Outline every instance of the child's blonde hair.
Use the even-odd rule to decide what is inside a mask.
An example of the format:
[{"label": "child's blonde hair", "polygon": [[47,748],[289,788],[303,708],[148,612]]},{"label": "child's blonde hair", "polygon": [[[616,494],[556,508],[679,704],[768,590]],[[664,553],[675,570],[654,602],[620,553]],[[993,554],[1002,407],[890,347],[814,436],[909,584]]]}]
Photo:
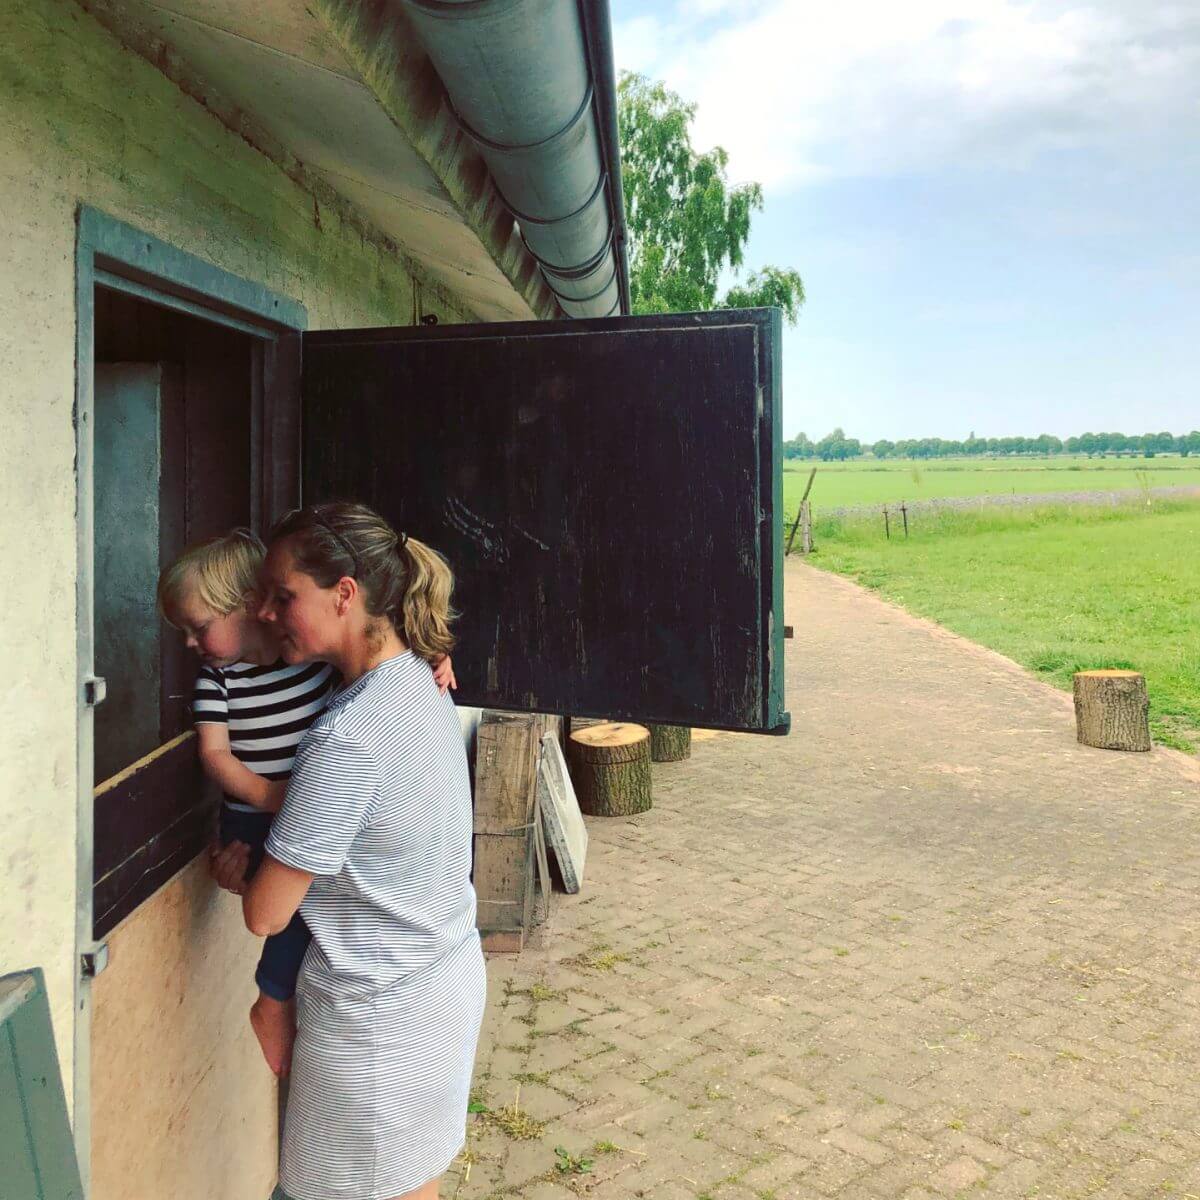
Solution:
[{"label": "child's blonde hair", "polygon": [[158,606],[165,619],[172,624],[177,624],[175,617],[186,595],[195,594],[207,608],[223,617],[244,604],[257,589],[259,576],[267,550],[260,538],[247,528],[236,528],[224,534],[188,546],[160,575],[157,590]]}]

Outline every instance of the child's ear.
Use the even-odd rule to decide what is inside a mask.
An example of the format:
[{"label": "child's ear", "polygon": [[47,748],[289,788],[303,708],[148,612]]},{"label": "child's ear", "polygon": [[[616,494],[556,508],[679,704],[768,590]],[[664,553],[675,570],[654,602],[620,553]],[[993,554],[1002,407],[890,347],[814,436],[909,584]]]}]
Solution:
[{"label": "child's ear", "polygon": [[244,597],[244,605],[245,611],[249,617],[256,617],[262,603],[262,598],[258,591],[248,591]]}]

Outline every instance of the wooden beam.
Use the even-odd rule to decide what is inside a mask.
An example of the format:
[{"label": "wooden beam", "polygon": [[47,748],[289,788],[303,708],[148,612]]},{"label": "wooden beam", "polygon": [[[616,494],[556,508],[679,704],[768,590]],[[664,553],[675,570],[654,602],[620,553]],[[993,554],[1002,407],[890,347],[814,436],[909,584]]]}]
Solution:
[{"label": "wooden beam", "polygon": [[214,807],[199,764],[195,734],[189,730],[101,784],[95,791],[93,913],[93,937],[101,938],[199,853],[209,837]]}]

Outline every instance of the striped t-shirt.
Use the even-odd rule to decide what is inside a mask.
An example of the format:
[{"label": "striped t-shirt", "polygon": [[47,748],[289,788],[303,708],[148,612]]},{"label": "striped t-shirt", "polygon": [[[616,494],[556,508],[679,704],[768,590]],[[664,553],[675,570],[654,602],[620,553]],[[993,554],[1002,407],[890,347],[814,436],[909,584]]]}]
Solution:
[{"label": "striped t-shirt", "polygon": [[[192,707],[194,722],[227,724],[231,754],[251,771],[272,781],[289,777],[298,744],[316,717],[324,710],[335,683],[334,669],[327,664],[311,663],[288,665],[281,660],[267,667],[239,662],[226,667],[203,666],[196,681]],[[261,811],[226,795],[225,802],[233,808],[249,812]]]}]

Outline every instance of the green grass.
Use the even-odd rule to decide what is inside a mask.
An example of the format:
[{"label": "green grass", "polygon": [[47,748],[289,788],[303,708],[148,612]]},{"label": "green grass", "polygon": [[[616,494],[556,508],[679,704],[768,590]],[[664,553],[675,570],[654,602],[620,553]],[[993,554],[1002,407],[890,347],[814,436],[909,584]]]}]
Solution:
[{"label": "green grass", "polygon": [[1004,507],[923,513],[911,522],[912,537],[884,539],[882,521],[873,517],[816,518],[814,565],[848,576],[912,611],[1022,663],[1062,688],[1069,688],[1075,670],[1104,667],[1134,668],[1146,674],[1150,695],[1152,728],[1157,741],[1194,752],[1200,749],[1200,504],[1190,501],[1136,502],[1118,507],[1075,505],[1023,508]]},{"label": "green grass", "polygon": [[[859,461],[847,463],[819,463],[811,497],[815,513],[830,508],[959,497],[1068,491],[1140,490],[1168,486],[1200,486],[1200,460],[1162,455],[1151,459],[1087,459],[1085,455],[1047,458],[1011,459],[945,459],[921,463],[907,460]],[[792,460],[784,463],[784,513],[794,514],[813,464]]]}]

